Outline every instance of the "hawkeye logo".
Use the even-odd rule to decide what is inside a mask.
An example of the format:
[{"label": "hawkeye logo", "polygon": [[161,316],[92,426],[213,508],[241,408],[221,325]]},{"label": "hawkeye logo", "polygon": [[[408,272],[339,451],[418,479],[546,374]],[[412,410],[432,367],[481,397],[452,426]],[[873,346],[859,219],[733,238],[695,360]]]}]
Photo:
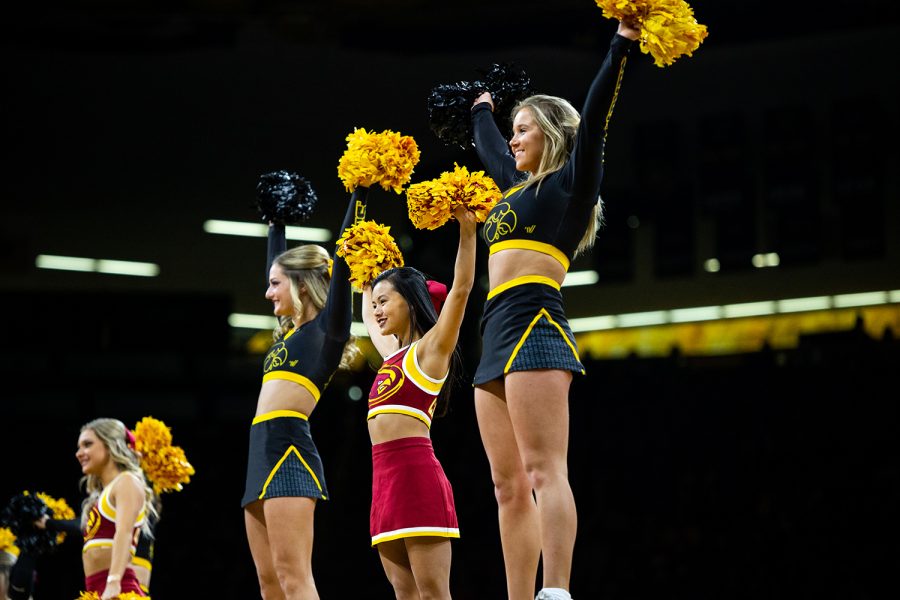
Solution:
[{"label": "hawkeye logo", "polygon": [[277,342],[271,349],[267,355],[264,364],[264,372],[268,372],[284,365],[288,357],[288,353],[286,348],[284,342]]},{"label": "hawkeye logo", "polygon": [[510,234],[515,230],[517,223],[517,215],[508,202],[501,202],[496,205],[487,218],[484,225],[484,236],[488,243],[492,243],[496,241],[501,237]]},{"label": "hawkeye logo", "polygon": [[398,392],[402,386],[405,376],[400,366],[395,364],[390,364],[381,366],[378,372],[373,387],[375,390],[376,396],[368,401],[370,407],[380,404]]}]

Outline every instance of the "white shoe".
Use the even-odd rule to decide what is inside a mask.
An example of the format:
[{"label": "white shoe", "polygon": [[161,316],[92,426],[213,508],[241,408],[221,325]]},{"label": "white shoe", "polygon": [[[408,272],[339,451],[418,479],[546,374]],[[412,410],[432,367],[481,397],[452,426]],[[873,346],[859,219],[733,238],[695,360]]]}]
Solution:
[{"label": "white shoe", "polygon": [[534,600],[572,600],[572,598],[568,591],[560,588],[545,588],[540,590]]}]

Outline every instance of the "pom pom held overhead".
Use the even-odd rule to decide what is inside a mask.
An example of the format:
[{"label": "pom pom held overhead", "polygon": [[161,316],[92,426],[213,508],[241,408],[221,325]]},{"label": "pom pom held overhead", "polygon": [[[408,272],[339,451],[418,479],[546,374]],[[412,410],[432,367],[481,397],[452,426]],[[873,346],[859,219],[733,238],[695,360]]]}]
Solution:
[{"label": "pom pom held overhead", "polygon": [[263,221],[286,225],[291,225],[303,222],[310,218],[318,201],[316,194],[311,185],[306,179],[295,173],[282,170],[261,175],[256,186],[256,207]]},{"label": "pom pom held overhead", "polygon": [[433,230],[443,225],[452,218],[456,208],[460,205],[475,213],[476,221],[484,222],[489,212],[500,199],[502,194],[495,182],[482,171],[469,172],[467,168],[454,164],[454,170],[450,172],[443,172],[438,178],[412,185],[407,192],[407,202],[409,218],[416,228]]},{"label": "pom pom held overhead", "polygon": [[477,97],[485,91],[490,92],[495,106],[494,112],[505,126],[509,126],[510,112],[517,102],[533,94],[530,78],[522,67],[512,63],[495,63],[488,69],[480,69],[481,77],[473,82],[463,81],[454,83],[437,85],[431,90],[427,100],[429,127],[444,144],[466,149],[474,145],[471,121],[471,108]]},{"label": "pom pom held overhead", "polygon": [[403,188],[409,181],[414,168],[420,160],[420,152],[414,138],[388,130],[379,133],[369,132],[363,128],[356,128],[346,137],[347,148],[338,163],[338,174],[348,192],[353,192],[359,187],[368,188],[377,183],[385,190],[400,194]]},{"label": "pom pom held overhead", "polygon": [[390,227],[379,224],[372,221],[362,221],[345,230],[338,241],[337,255],[343,257],[347,263],[350,271],[350,282],[356,289],[361,290],[378,276],[383,271],[404,265],[404,260],[401,252],[394,239],[390,234]]},{"label": "pom pom held overhead", "polygon": [[678,58],[684,55],[691,56],[708,35],[707,27],[697,22],[691,7],[685,0],[595,0],[597,5],[601,8],[605,17],[623,21],[640,29],[639,43],[641,51],[652,56],[656,65],[661,67],[670,65]]}]

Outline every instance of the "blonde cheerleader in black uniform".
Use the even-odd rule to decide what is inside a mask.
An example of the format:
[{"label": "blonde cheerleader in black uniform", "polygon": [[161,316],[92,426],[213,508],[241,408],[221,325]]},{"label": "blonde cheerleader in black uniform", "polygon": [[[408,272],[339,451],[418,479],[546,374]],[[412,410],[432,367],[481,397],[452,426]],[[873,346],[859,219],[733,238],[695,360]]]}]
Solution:
[{"label": "blonde cheerleader in black uniform", "polygon": [[[317,502],[328,498],[323,466],[310,432],[308,419],[315,407],[323,390],[340,365],[349,363],[354,348],[350,346],[351,293],[346,262],[338,257],[332,262],[328,252],[319,245],[304,245],[286,250],[285,225],[272,223],[269,229],[268,287],[265,297],[273,303],[274,313],[283,323],[264,362],[262,384],[250,433],[250,442],[245,492],[243,499],[247,537],[256,568],[263,598],[308,600],[318,598],[311,567],[314,510]],[[351,224],[358,198],[354,193],[341,232]]]},{"label": "blonde cheerleader in black uniform", "polygon": [[506,193],[487,218],[482,232],[490,250],[489,269],[490,290],[482,321],[483,347],[481,360],[474,379],[476,412],[495,487],[509,598],[523,600],[532,598],[539,559],[543,559],[543,588],[538,597],[567,599],[577,520],[575,504],[568,480],[567,461],[569,426],[568,393],[573,373],[584,373],[563,309],[560,288],[573,257],[592,246],[600,213],[599,196],[606,129],[616,98],[628,50],[639,31],[620,23],[608,54],[590,88],[581,116],[562,98],[538,95],[523,100],[514,108],[513,134],[507,145],[492,116],[493,104],[489,93],[481,94],[472,109],[476,150],[490,175]]}]

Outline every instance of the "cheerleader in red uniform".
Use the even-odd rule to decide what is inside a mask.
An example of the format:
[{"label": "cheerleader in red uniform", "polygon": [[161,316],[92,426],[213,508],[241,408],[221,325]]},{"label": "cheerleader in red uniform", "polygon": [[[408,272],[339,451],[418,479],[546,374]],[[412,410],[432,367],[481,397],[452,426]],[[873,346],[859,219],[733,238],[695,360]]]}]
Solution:
[{"label": "cheerleader in red uniform", "polygon": [[473,285],[475,265],[475,216],[463,208],[458,208],[454,214],[460,225],[460,238],[453,283],[449,291],[441,284],[427,280],[421,272],[409,267],[390,269],[377,277],[363,293],[363,318],[373,343],[384,358],[369,395],[368,426],[373,452],[373,493],[370,520],[372,543],[378,549],[383,566],[397,598],[450,598],[449,579],[451,559],[450,539],[460,537],[451,487],[433,451],[430,436],[431,419],[446,412],[450,386],[443,384],[452,379],[459,362],[457,342],[468,296]]},{"label": "cheerleader in red uniform", "polygon": [[103,599],[112,598],[123,592],[133,592],[140,596],[145,596],[130,565],[138,537],[143,533],[149,536],[148,513],[154,511],[152,504],[152,490],[148,485],[134,449],[134,436],[120,420],[102,418],[94,420],[83,426],[79,436],[76,457],[81,466],[88,495],[83,504],[82,523],[84,531],[83,561],[86,591],[99,593]]}]

